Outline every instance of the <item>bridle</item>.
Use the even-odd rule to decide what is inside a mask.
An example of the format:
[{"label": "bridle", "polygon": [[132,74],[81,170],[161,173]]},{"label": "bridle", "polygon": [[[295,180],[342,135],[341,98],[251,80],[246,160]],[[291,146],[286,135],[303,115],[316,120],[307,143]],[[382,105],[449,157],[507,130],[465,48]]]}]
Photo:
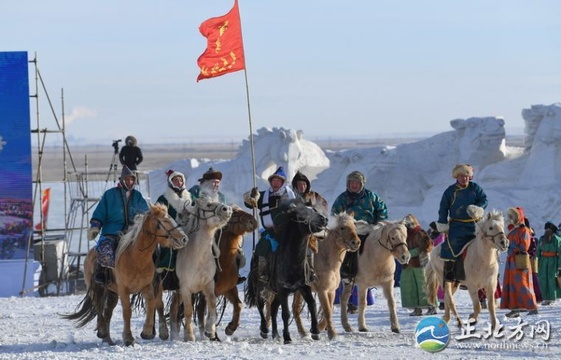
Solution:
[{"label": "bridle", "polygon": [[[401,242],[397,244],[394,245],[390,240],[391,236],[388,235],[386,238],[386,244],[382,243],[381,239],[381,235],[380,238],[378,240],[379,244],[384,248],[392,253],[396,251],[399,248],[397,247],[404,246],[407,250],[408,248],[406,242]],[[388,244],[389,246],[385,245]]]},{"label": "bridle", "polygon": [[146,232],[153,237],[152,241],[148,246],[143,249],[139,249],[139,251],[144,251],[148,249],[153,245],[157,238],[163,238],[167,239],[170,238],[176,241],[179,241],[179,239],[175,237],[172,233],[176,229],[180,228],[180,224],[170,229],[167,229],[159,218],[156,218],[157,225],[156,226],[156,231],[159,229],[163,229],[165,231],[165,235],[158,234],[155,232],[153,232],[146,230],[144,231]]}]

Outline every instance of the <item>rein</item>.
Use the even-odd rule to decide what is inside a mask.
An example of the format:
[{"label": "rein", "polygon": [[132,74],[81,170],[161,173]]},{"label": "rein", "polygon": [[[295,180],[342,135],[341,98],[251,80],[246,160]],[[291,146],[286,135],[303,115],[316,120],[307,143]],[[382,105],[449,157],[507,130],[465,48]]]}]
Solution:
[{"label": "rein", "polygon": [[142,252],[148,249],[155,243],[157,238],[159,237],[164,238],[171,238],[175,240],[179,240],[172,235],[172,231],[177,229],[181,226],[177,225],[178,226],[171,228],[173,229],[167,229],[161,221],[160,219],[156,218],[157,223],[156,230],[156,231],[160,228],[161,228],[166,232],[165,235],[161,235],[154,232],[152,232],[148,230],[143,230],[143,232],[147,233],[153,237],[153,239],[150,244],[149,243],[147,247],[138,250]]},{"label": "rein", "polygon": [[401,242],[396,245],[393,244],[390,240],[390,236],[387,236],[386,240],[386,244],[389,244],[389,246],[384,245],[381,240],[381,236],[378,240],[379,244],[384,248],[392,253],[396,251],[399,246],[404,246],[408,249],[406,242]]}]

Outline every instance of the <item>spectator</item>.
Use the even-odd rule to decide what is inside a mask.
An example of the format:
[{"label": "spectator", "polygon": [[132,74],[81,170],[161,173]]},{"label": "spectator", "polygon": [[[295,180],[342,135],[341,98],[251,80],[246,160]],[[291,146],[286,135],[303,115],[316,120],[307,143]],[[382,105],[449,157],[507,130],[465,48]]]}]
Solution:
[{"label": "spectator", "polygon": [[137,166],[143,161],[143,157],[141,149],[137,145],[137,140],[134,136],[130,135],[125,138],[125,145],[121,149],[119,154],[119,158],[120,162],[123,166],[127,166],[131,171],[137,171]]}]

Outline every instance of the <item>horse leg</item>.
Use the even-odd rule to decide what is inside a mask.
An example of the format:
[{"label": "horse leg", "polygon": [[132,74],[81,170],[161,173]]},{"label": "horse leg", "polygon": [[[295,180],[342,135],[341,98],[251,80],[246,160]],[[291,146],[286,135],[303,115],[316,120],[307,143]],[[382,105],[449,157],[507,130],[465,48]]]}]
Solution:
[{"label": "horse leg", "polygon": [[161,285],[158,289],[158,293],[156,297],[156,311],[158,316],[159,328],[158,330],[159,334],[159,338],[162,340],[167,340],[169,337],[169,332],[167,324],[165,318],[164,310],[163,295],[163,289]]},{"label": "horse leg", "polygon": [[214,282],[211,282],[204,291],[205,298],[207,299],[207,314],[205,328],[205,335],[211,340],[217,340],[216,327],[216,320],[217,316],[216,307],[216,297],[214,291]]},{"label": "horse leg", "polygon": [[[317,320],[317,306],[310,287],[306,286],[302,288],[301,287],[300,291],[302,295],[308,306],[308,310],[310,314],[311,318],[311,326],[310,331],[312,335],[312,340],[319,340],[319,332]],[[289,311],[288,313],[289,317],[290,315]],[[287,330],[288,333],[288,327]]]},{"label": "horse leg", "polygon": [[366,325],[365,318],[366,299],[368,288],[364,288],[360,285],[356,285],[358,286],[357,294],[358,302],[358,313],[357,317],[358,329],[359,332],[367,332],[369,331]]},{"label": "horse leg", "polygon": [[478,289],[472,289],[472,287],[468,287],[469,294],[472,301],[473,307],[473,313],[469,315],[468,320],[470,323],[475,324],[477,323],[478,317],[481,312],[481,305],[479,299],[478,293]]},{"label": "horse leg", "polygon": [[[390,312],[390,317],[391,331],[395,333],[400,333],[400,326],[399,321],[397,315],[397,311],[395,299],[393,289],[393,279],[391,281],[382,286],[384,294],[387,300],[388,308]],[[366,301],[366,298],[363,299]]]},{"label": "horse leg", "polygon": [[331,340],[335,339],[337,335],[334,325],[333,320],[333,312],[334,292],[322,291],[318,292],[318,296],[323,314],[321,319],[318,323],[318,329],[320,332],[327,328],[328,338]]},{"label": "horse leg", "polygon": [[130,294],[128,294],[126,290],[122,288],[119,288],[119,297],[121,302],[123,317],[124,326],[122,335],[124,344],[127,346],[135,345],[134,344],[135,341],[131,331],[130,323],[132,312],[130,298]]},{"label": "horse leg", "polygon": [[496,307],[496,304],[494,295],[497,284],[496,279],[492,284],[485,288],[486,294],[492,294],[487,297],[487,299],[489,315],[491,323],[491,330],[494,331],[497,329]]},{"label": "horse leg", "polygon": [[199,333],[201,337],[203,337],[205,332],[205,312],[207,305],[206,298],[203,293],[199,293],[197,296],[196,314],[198,323]]},{"label": "horse leg", "polygon": [[156,299],[152,285],[149,285],[148,287],[142,290],[142,296],[143,296],[146,308],[146,316],[142,332],[141,333],[141,338],[147,340],[154,339],[155,335],[155,309],[157,300]]},{"label": "horse leg", "polygon": [[298,329],[299,334],[303,338],[307,336],[307,332],[304,327],[303,324],[301,317],[302,307],[302,301],[303,303],[302,295],[298,292],[296,292],[293,297],[292,307],[293,317]]},{"label": "horse leg", "polygon": [[292,342],[289,331],[289,324],[291,316],[290,310],[288,302],[288,294],[284,293],[283,293],[280,300],[283,324],[283,336],[284,344],[288,344],[292,343]]},{"label": "horse leg", "polygon": [[172,301],[170,307],[170,319],[171,339],[174,340],[179,339],[179,307],[181,303],[181,298],[180,294],[175,290],[172,295]]},{"label": "horse leg", "polygon": [[445,314],[444,319],[447,323],[449,321],[452,313],[456,319],[458,327],[462,328],[462,323],[457,310],[454,299],[454,295],[458,287],[457,283],[452,284],[451,282],[448,281],[444,282],[445,298]]},{"label": "horse leg", "polygon": [[349,299],[354,283],[347,283],[343,281],[343,290],[340,296],[340,304],[341,312],[340,310],[341,323],[343,327],[346,332],[352,332],[354,331],[351,325],[349,324],[347,312],[347,307]]},{"label": "horse leg", "polygon": [[183,290],[181,293],[181,295],[183,306],[185,326],[184,341],[195,341],[195,337],[193,327],[193,321],[192,319],[193,315],[192,292]]},{"label": "horse leg", "polygon": [[261,320],[260,323],[260,335],[263,339],[267,339],[269,330],[268,321],[265,316],[265,312],[264,307],[266,306],[265,301],[261,295],[258,295],[257,304],[258,309]]},{"label": "horse leg", "polygon": [[115,343],[112,339],[110,333],[110,325],[112,317],[113,312],[118,303],[118,296],[114,293],[108,291],[104,289],[101,289],[102,294],[102,298],[97,300],[96,302],[100,300],[100,307],[96,310],[98,314],[97,321],[97,337],[101,339],[109,345],[115,345]]},{"label": "horse leg", "polygon": [[242,309],[243,305],[239,297],[238,291],[236,287],[230,289],[225,295],[224,293],[225,298],[233,305],[233,314],[230,323],[226,326],[225,331],[226,335],[230,336],[236,331],[239,326],[240,322],[240,316]]},{"label": "horse leg", "polygon": [[274,298],[270,306],[270,311],[272,327],[272,335],[273,339],[277,339],[280,337],[278,331],[277,324],[277,320],[278,310],[280,305],[279,294],[277,294]]}]

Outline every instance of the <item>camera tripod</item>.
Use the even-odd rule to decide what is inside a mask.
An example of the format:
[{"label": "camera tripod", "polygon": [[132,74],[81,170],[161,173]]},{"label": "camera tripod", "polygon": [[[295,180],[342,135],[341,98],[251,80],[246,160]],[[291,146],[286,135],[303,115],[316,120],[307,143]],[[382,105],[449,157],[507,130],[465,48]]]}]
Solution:
[{"label": "camera tripod", "polygon": [[109,168],[107,176],[105,181],[107,185],[107,183],[111,177],[112,176],[114,184],[117,180],[118,159],[119,153],[119,147],[118,143],[122,140],[120,139],[118,140],[113,140],[112,147],[113,145],[114,150],[111,162],[109,166]]}]

